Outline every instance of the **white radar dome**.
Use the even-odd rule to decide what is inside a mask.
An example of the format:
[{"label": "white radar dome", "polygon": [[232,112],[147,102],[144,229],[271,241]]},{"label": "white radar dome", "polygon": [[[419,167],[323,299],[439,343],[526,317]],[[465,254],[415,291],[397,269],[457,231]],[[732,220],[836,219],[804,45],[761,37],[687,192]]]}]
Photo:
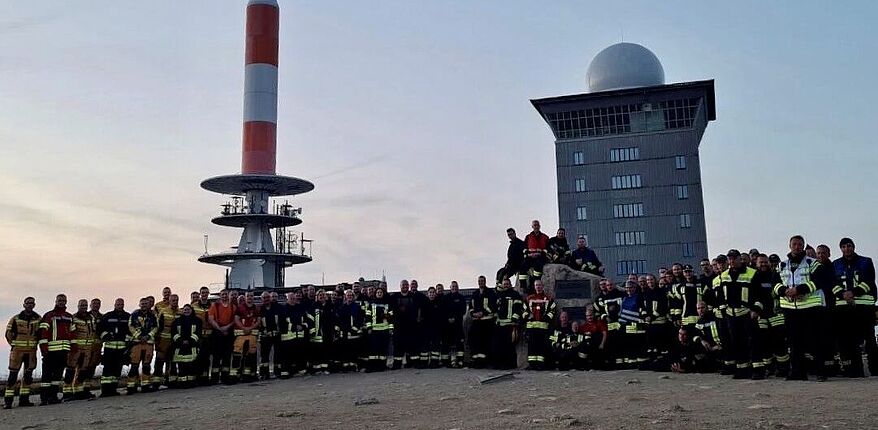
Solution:
[{"label": "white radar dome", "polygon": [[662,85],[665,81],[663,68],[658,58],[648,49],[638,44],[624,42],[609,46],[598,53],[593,59],[588,67],[586,79],[589,92],[596,92],[628,88]]}]

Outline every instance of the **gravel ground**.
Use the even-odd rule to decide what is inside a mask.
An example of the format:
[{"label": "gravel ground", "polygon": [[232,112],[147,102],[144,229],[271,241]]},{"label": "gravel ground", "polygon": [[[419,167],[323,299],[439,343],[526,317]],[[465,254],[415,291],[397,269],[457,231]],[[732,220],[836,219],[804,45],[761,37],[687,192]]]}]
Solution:
[{"label": "gravel ground", "polygon": [[731,429],[855,429],[878,428],[878,413],[874,408],[878,387],[878,378],[852,380],[838,379],[826,382],[738,381],[717,375],[681,375],[631,371],[595,372],[517,372],[512,376],[485,385],[478,382],[495,371],[437,369],[433,370],[408,370],[368,374],[345,374],[298,377],[290,380],[168,391],[5,411],[0,411],[0,429],[117,429],[121,428],[230,429],[413,429],[483,429],[554,428],[609,429],[692,428]]}]

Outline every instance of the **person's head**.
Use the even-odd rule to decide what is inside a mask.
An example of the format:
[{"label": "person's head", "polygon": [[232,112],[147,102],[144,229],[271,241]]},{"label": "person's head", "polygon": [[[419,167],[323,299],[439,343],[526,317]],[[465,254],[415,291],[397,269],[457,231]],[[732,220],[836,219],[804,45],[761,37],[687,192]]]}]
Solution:
[{"label": "person's head", "polygon": [[756,257],[756,269],[759,271],[767,272],[771,270],[771,266],[769,262],[769,258],[765,254],[761,254]]},{"label": "person's head", "polygon": [[228,303],[230,300],[230,295],[228,290],[222,290],[219,295],[220,297],[220,301],[223,303]]},{"label": "person's head", "polygon": [[276,304],[277,303],[279,298],[279,294],[276,292],[271,292],[269,295],[269,299],[272,304]]},{"label": "person's head", "polygon": [[268,305],[272,302],[270,300],[271,295],[269,292],[265,291],[260,295],[261,301],[261,302],[263,306]]},{"label": "person's head", "polygon": [[533,220],[532,223],[532,231],[538,233],[540,232],[540,222],[537,220]]},{"label": "person's head", "polygon": [[455,294],[459,293],[459,286],[457,281],[451,281],[450,286],[450,291]]},{"label": "person's head", "polygon": [[806,255],[811,258],[817,258],[816,251],[811,245],[806,245],[805,250]]},{"label": "person's head", "polygon": [[722,272],[728,269],[729,265],[728,259],[726,255],[719,254],[716,258],[716,272]]},{"label": "person's head", "polygon": [[789,245],[790,253],[793,255],[800,255],[804,252],[805,242],[804,238],[800,235],[795,235],[790,238]]},{"label": "person's head", "polygon": [[681,344],[685,344],[689,342],[689,335],[688,331],[685,327],[681,327],[678,331],[678,340]]},{"label": "person's head", "polygon": [[536,279],[534,282],[534,288],[537,294],[542,294],[544,291],[544,287],[543,283],[541,279]]},{"label": "person's head", "polygon": [[239,292],[235,290],[230,290],[229,293],[229,298],[233,303],[237,303],[238,302]]},{"label": "person's head", "polygon": [[194,303],[199,300],[200,295],[198,291],[192,291],[190,294],[190,303]]},{"label": "person's head", "polygon": [[344,291],[344,303],[346,304],[352,304],[355,298],[355,294],[353,290],[349,289]]},{"label": "person's head", "polygon": [[300,302],[304,296],[304,291],[300,288],[295,288],[292,292],[292,293],[296,300],[296,303]]},{"label": "person's head", "polygon": [[564,326],[568,325],[569,321],[569,316],[567,312],[566,311],[562,311],[559,315],[559,321],[562,326]]},{"label": "person's head", "polygon": [[510,240],[517,238],[516,237],[516,233],[514,229],[513,228],[509,228],[506,230],[507,236]]},{"label": "person's head", "polygon": [[436,294],[438,296],[442,296],[444,293],[444,288],[443,284],[440,283],[435,286]]},{"label": "person's head", "polygon": [[477,284],[480,289],[482,289],[487,288],[486,281],[486,277],[484,276],[479,276],[477,280]]},{"label": "person's head", "polygon": [[23,301],[23,309],[27,311],[32,311],[35,307],[35,298],[33,297],[26,297]]},{"label": "person's head", "polygon": [[702,259],[699,264],[701,270],[703,274],[708,276],[712,274],[713,272],[713,268],[710,260],[708,259]]},{"label": "person's head", "polygon": [[186,305],[185,303],[182,309],[182,314],[185,316],[191,316],[193,310],[191,305],[187,303]]},{"label": "person's head", "polygon": [[298,298],[296,293],[294,292],[289,292],[285,294],[285,300],[288,305],[293,305],[298,304]]},{"label": "person's head", "polygon": [[856,255],[855,252],[855,245],[852,239],[846,237],[841,240],[839,244],[842,255],[845,258],[851,258]]},{"label": "person's head", "polygon": [[646,275],[642,275],[638,277],[637,281],[640,288],[640,289],[644,291],[649,288]]},{"label": "person's head", "polygon": [[201,287],[199,290],[199,298],[201,302],[207,302],[209,299],[210,292],[208,287]]},{"label": "person's head", "polygon": [[435,300],[437,297],[437,289],[434,287],[429,287],[427,291],[427,296],[429,300]]},{"label": "person's head", "polygon": [[671,268],[672,273],[675,278],[682,278],[683,274],[683,268],[682,264],[678,263],[674,263]]},{"label": "person's head", "polygon": [[638,284],[635,282],[630,281],[626,281],[625,285],[625,289],[628,296],[632,296],[636,294],[637,292]]},{"label": "person's head", "polygon": [[413,292],[417,292],[418,290],[418,281],[414,279],[412,279],[410,283],[410,291]]},{"label": "person's head", "polygon": [[357,295],[361,293],[362,287],[361,283],[358,281],[354,283],[352,288],[355,295]]},{"label": "person's head", "polygon": [[400,293],[404,294],[408,294],[410,286],[408,281],[404,279],[402,280],[401,280],[399,285],[400,287]]},{"label": "person's head", "polygon": [[91,300],[90,305],[90,310],[93,312],[99,312],[101,308],[102,303],[100,299],[99,298],[95,298]]},{"label": "person's head", "polygon": [[775,268],[779,265],[781,261],[779,256],[776,254],[772,254],[767,258],[769,258],[769,262],[772,267]]},{"label": "person's head", "polygon": [[168,302],[172,293],[171,288],[166,286],[162,290],[162,297],[163,301]]},{"label": "person's head", "polygon": [[754,261],[755,263],[756,258],[761,254],[758,249],[754,248],[751,248],[748,253],[750,257],[751,261]]},{"label": "person's head", "polygon": [[367,298],[371,298],[375,297],[375,287],[370,285],[371,286],[366,287],[366,296]]},{"label": "person's head", "polygon": [[672,271],[668,270],[663,273],[661,277],[663,282],[667,286],[673,285],[675,283],[675,279],[673,275]]},{"label": "person's head", "polygon": [[750,255],[747,253],[743,253],[740,258],[741,258],[742,265],[747,266],[749,266],[751,262]]},{"label": "person's head", "polygon": [[117,311],[122,311],[124,310],[125,304],[124,299],[120,298],[116,298],[114,302],[114,310]]},{"label": "person's head", "polygon": [[611,280],[607,278],[602,278],[599,282],[599,284],[601,291],[605,292],[609,292],[613,289],[613,285]]},{"label": "person's head", "polygon": [[383,299],[385,295],[385,290],[382,288],[378,288],[377,290],[376,288],[374,292],[376,300],[377,299]]},{"label": "person's head", "polygon": [[316,293],[315,298],[318,303],[323,304],[326,302],[326,291],[322,289],[316,291]]},{"label": "person's head", "polygon": [[511,288],[511,283],[510,279],[506,278],[502,280],[502,287],[503,289],[507,289]]},{"label": "person's head", "polygon": [[87,312],[88,308],[88,300],[86,299],[79,299],[77,303],[77,312],[83,313]]},{"label": "person's head", "polygon": [[587,307],[585,312],[586,320],[589,321],[593,321],[594,319],[594,311],[592,307]]},{"label": "person's head", "polygon": [[740,256],[741,256],[740,252],[736,249],[731,249],[725,254],[728,260],[729,268],[732,269],[738,269],[742,267],[742,262]]},{"label": "person's head", "polygon": [[570,324],[571,330],[574,333],[579,333],[580,329],[580,325],[579,321],[574,321]]},{"label": "person's head", "polygon": [[706,303],[702,301],[699,301],[696,305],[696,310],[698,317],[702,317],[707,313],[708,309]]},{"label": "person's head", "polygon": [[316,298],[316,294],[317,290],[315,286],[311,285],[309,286],[308,286],[306,291],[306,295],[310,300],[314,300]]},{"label": "person's head", "polygon": [[156,300],[154,296],[147,296],[146,298],[148,302],[150,310],[151,309],[155,306]]},{"label": "person's head", "polygon": [[141,312],[147,312],[151,308],[149,299],[147,298],[141,298],[139,302],[139,308]]},{"label": "person's head", "polygon": [[648,288],[651,289],[655,289],[658,285],[655,275],[649,274],[647,275],[646,276],[646,283]]},{"label": "person's head", "polygon": [[629,273],[626,279],[626,282],[632,282],[637,283],[638,281],[638,275],[633,273]]},{"label": "person's head", "polygon": [[559,228],[556,233],[556,234],[558,238],[566,239],[566,230],[563,228]]},{"label": "person's head", "polygon": [[56,296],[55,303],[55,307],[58,308],[65,308],[67,303],[67,296],[64,294],[59,294]]},{"label": "person's head", "polygon": [[582,236],[577,239],[577,248],[582,249],[586,247],[587,246],[585,237],[582,237]]},{"label": "person's head", "polygon": [[685,279],[687,282],[691,282],[695,280],[696,276],[695,275],[694,268],[690,265],[688,264],[683,266],[683,275]]},{"label": "person's head", "polygon": [[824,244],[820,244],[816,249],[816,259],[822,263],[826,263],[830,262],[831,252],[828,246]]},{"label": "person's head", "polygon": [[171,308],[173,309],[177,309],[179,305],[179,296],[176,294],[171,294],[169,297],[169,303]]},{"label": "person's head", "polygon": [[336,302],[337,298],[337,294],[335,290],[329,289],[330,290],[326,290],[325,295],[326,293],[326,298],[329,302],[334,303]]}]

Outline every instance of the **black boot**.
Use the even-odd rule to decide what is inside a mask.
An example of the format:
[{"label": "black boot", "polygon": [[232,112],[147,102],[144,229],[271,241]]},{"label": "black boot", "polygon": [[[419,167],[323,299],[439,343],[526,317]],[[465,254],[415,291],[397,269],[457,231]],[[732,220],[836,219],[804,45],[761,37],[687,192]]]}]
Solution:
[{"label": "black boot", "polygon": [[29,395],[25,394],[24,395],[20,395],[19,400],[19,407],[31,407],[35,405],[30,401]]},{"label": "black boot", "polygon": [[764,367],[760,367],[758,368],[754,368],[752,372],[751,379],[754,380],[764,380],[766,375],[766,371]]}]

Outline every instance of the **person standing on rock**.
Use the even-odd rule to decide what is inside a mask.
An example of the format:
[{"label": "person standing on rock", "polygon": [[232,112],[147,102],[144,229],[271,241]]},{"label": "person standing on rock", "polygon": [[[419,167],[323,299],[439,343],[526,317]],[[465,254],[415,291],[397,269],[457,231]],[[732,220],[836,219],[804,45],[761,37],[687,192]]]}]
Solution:
[{"label": "person standing on rock", "polygon": [[549,241],[549,237],[540,230],[541,226],[539,220],[532,220],[532,231],[525,237],[524,241],[527,249],[526,250],[524,265],[529,276],[528,281],[525,285],[519,285],[520,289],[526,294],[533,293],[533,284],[534,280],[541,278],[544,265],[547,263],[547,250]]}]

